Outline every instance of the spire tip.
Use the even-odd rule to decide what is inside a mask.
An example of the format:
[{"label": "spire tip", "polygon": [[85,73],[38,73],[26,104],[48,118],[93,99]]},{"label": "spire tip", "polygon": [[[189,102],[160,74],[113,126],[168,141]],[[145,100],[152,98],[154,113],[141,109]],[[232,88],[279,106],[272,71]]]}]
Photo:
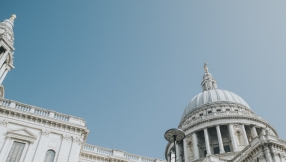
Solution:
[{"label": "spire tip", "polygon": [[11,22],[12,20],[13,22],[16,17],[15,13],[14,15],[13,13],[10,18]]}]

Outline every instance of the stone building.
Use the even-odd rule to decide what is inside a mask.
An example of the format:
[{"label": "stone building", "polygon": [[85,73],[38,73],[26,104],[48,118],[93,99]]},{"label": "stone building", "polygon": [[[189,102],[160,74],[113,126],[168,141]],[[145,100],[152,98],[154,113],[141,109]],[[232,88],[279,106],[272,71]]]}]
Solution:
[{"label": "stone building", "polygon": [[[203,91],[194,97],[189,103],[185,109],[178,127],[184,131],[186,136],[183,140],[176,145],[177,159],[174,159],[174,147],[173,143],[168,143],[165,150],[165,157],[168,162],[208,162],[212,161],[216,162],[220,161],[225,162],[286,162],[286,141],[279,139],[277,132],[268,122],[257,115],[253,112],[248,104],[240,97],[234,93],[224,90],[218,89],[216,81],[209,72],[206,63],[204,67],[205,72],[201,84]],[[14,36],[13,32],[15,15],[14,15],[0,23],[0,162],[166,162],[163,160],[145,157],[128,153],[124,151],[105,148],[85,143],[89,133],[86,123],[83,119],[34,106],[7,99],[4,99],[4,88],[1,84],[9,71],[14,68],[13,64],[14,48]]]},{"label": "stone building", "polygon": [[[179,142],[176,147],[177,162],[220,162],[218,161],[229,162],[286,162],[286,141],[280,139],[276,131],[268,122],[257,115],[253,112],[248,104],[239,96],[232,92],[226,90],[218,89],[216,81],[210,73],[206,64],[205,63],[203,80],[201,84],[203,92],[200,93],[193,98],[186,107],[181,118],[178,128],[184,131],[186,136],[183,141]],[[173,143],[168,143],[165,150],[165,156],[168,162],[174,162],[174,147]]]},{"label": "stone building", "polygon": [[13,63],[14,45],[14,36],[13,32],[15,15],[12,15],[11,18],[7,19],[0,23],[0,106],[0,162],[161,162],[162,160],[131,154],[124,151],[105,148],[85,143],[89,131],[86,126],[84,119],[30,105],[7,99],[4,99],[4,90],[2,83],[7,73],[14,68]]}]

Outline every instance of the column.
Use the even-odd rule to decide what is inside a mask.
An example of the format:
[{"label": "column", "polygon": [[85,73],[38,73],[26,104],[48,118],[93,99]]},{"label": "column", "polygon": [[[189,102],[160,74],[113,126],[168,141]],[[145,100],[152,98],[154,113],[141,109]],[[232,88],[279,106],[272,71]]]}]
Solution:
[{"label": "column", "polygon": [[210,146],[209,142],[208,131],[206,127],[204,130],[205,142],[207,154],[207,156],[211,155]]},{"label": "column", "polygon": [[3,64],[0,70],[0,76],[2,76],[3,72],[6,70],[7,64],[5,64],[7,63]]},{"label": "column", "polygon": [[193,149],[194,155],[194,159],[199,159],[199,152],[197,144],[198,144],[198,141],[197,136],[195,131],[192,135]]},{"label": "column", "polygon": [[237,150],[237,143],[235,137],[233,126],[233,124],[229,124],[228,127],[229,125],[229,131],[231,139],[233,150],[233,152],[236,152]]},{"label": "column", "polygon": [[7,50],[2,56],[0,59],[0,65],[2,65],[6,59],[9,52]]},{"label": "column", "polygon": [[220,130],[220,126],[218,125],[216,125],[216,128],[218,139],[220,151],[220,153],[225,153],[222,139]]},{"label": "column", "polygon": [[246,134],[245,127],[243,124],[241,125],[243,140],[244,138],[244,143],[245,145],[249,145],[248,139]]},{"label": "column", "polygon": [[9,147],[12,143],[12,141],[10,137],[7,137],[3,146],[1,150],[0,157],[0,161],[5,161],[5,159],[4,159],[6,155],[10,151]]},{"label": "column", "polygon": [[184,147],[184,154],[185,162],[189,162],[189,149],[187,141],[188,136],[187,138],[186,136],[186,139],[185,137],[183,141]]},{"label": "column", "polygon": [[46,148],[48,145],[48,140],[50,132],[51,131],[46,130],[42,130],[41,136],[37,146],[37,148],[34,155],[33,162],[40,162],[44,160],[45,154],[47,150]]},{"label": "column", "polygon": [[80,152],[82,141],[80,137],[73,137],[72,142],[71,148],[69,156],[69,160],[67,161],[72,162],[78,162],[78,160]]},{"label": "column", "polygon": [[[24,157],[24,161],[28,161],[29,155],[33,153],[32,152],[31,145],[34,143],[30,142],[28,144],[28,148]],[[24,153],[24,152],[23,151],[23,153]]]},{"label": "column", "polygon": [[251,132],[253,136],[253,138],[257,136],[258,136],[256,129],[254,125],[252,125],[251,130]]},{"label": "column", "polygon": [[8,72],[8,70],[7,68],[1,77],[0,79],[0,83],[1,85]]}]

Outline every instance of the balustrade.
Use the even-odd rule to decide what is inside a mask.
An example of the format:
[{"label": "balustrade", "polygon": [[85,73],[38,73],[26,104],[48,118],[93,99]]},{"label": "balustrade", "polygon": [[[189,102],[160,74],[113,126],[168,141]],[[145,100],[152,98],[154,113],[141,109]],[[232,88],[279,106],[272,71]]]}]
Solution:
[{"label": "balustrade", "polygon": [[108,155],[112,155],[113,153],[114,152],[110,149],[104,148],[97,148],[97,153]]},{"label": "balustrade", "polygon": [[64,121],[69,121],[69,117],[64,115],[56,114],[54,116],[55,120],[56,119]]},{"label": "balustrade", "polygon": [[145,158],[141,158],[141,162],[155,162],[155,159]]},{"label": "balustrade", "polygon": [[17,104],[16,104],[15,108],[22,111],[30,112],[31,108],[31,107],[25,105]]},{"label": "balustrade", "polygon": [[39,109],[35,109],[34,114],[45,116],[49,116],[49,112],[44,110]]},{"label": "balustrade", "polygon": [[138,161],[139,160],[139,156],[131,154],[125,153],[124,156],[126,158],[134,161]]},{"label": "balustrade", "polygon": [[[99,147],[94,145],[86,144],[84,144],[83,149],[84,150],[100,154],[107,155],[116,156],[118,155],[114,154],[114,150],[106,148]],[[132,154],[124,152],[124,158],[127,159],[132,160],[130,161],[143,162],[154,162],[157,160],[150,158],[144,157],[137,155]]]},{"label": "balustrade", "polygon": [[[69,122],[74,124],[85,125],[85,121],[83,119],[67,115],[44,109],[21,103],[20,103],[16,101],[8,100],[4,99],[0,99],[0,105],[22,111],[37,115],[46,116],[44,117],[52,118],[58,120],[64,121],[65,122]],[[71,120],[72,118],[72,122]]]},{"label": "balustrade", "polygon": [[2,106],[6,106],[9,107],[11,103],[10,101],[2,101]]},{"label": "balustrade", "polygon": [[95,147],[95,146],[87,144],[84,145],[84,150],[93,151],[94,151]]}]

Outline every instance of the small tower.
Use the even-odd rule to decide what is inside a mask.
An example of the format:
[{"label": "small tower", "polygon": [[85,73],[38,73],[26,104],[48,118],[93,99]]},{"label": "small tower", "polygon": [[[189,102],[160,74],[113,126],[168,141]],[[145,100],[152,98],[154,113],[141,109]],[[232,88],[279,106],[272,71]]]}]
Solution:
[{"label": "small tower", "polygon": [[4,98],[4,88],[2,84],[2,83],[6,76],[9,71],[14,68],[13,63],[13,56],[15,48],[14,47],[14,34],[13,30],[14,26],[14,20],[16,17],[17,16],[13,14],[10,18],[5,20],[2,22],[0,22],[0,98]]}]

